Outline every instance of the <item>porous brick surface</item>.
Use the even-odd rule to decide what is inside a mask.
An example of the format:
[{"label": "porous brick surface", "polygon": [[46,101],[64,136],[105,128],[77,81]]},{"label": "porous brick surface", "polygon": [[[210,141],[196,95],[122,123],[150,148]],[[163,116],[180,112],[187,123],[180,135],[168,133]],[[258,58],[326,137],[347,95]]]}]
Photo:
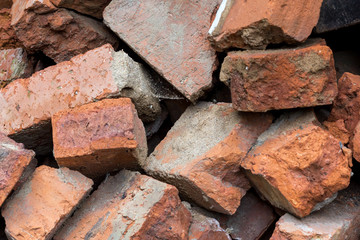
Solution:
[{"label": "porous brick surface", "polygon": [[141,163],[146,172],[153,176],[176,186],[180,192],[207,209],[227,214],[233,214],[240,204],[241,199],[250,187],[248,181],[240,170],[240,161],[246,154],[259,135],[271,125],[272,115],[263,114],[239,113],[233,109],[231,104],[221,103],[216,104],[205,102],[201,102],[194,106],[191,106],[187,109],[150,156],[145,161]]},{"label": "porous brick surface", "polygon": [[348,186],[350,181],[351,167],[351,151],[340,144],[339,140],[334,137],[328,132],[320,127],[320,123],[316,121],[315,114],[310,110],[304,110],[285,114],[281,117],[266,131],[259,137],[256,143],[246,157],[241,161],[241,166],[247,170],[247,175],[254,186],[271,204],[288,212],[299,217],[304,217],[310,214],[314,210],[318,209],[333,199],[334,194]]},{"label": "porous brick surface", "polygon": [[221,82],[230,83],[232,100],[235,109],[242,111],[248,111],[263,112],[275,109],[284,109],[315,106],[322,105],[327,105],[332,103],[337,94],[337,89],[336,74],[332,52],[330,48],[316,41],[315,43],[309,43],[294,49],[289,48],[285,49],[261,51],[247,51],[229,52],[222,65],[220,76]]},{"label": "porous brick surface", "polygon": [[53,240],[74,239],[121,239],[166,239],[183,240],[188,239],[188,233],[191,219],[191,215],[181,202],[176,188],[147,176],[134,172],[123,170],[115,176],[111,176],[105,180],[93,194],[89,197],[75,214],[55,236]]},{"label": "porous brick surface", "polygon": [[156,2],[156,7],[153,0],[137,1],[125,0],[114,0],[105,8],[104,15],[104,22],[108,26],[152,67],[187,98],[192,101],[196,101],[208,89],[212,86],[212,74],[216,64],[215,57],[216,59],[215,51],[211,48],[210,43],[206,41],[207,31],[210,26],[210,22],[211,16],[216,7],[220,2],[220,0],[211,1],[207,0],[199,1],[194,0],[181,2],[181,3],[163,0]]},{"label": "porous brick surface", "polygon": [[107,99],[56,113],[51,119],[53,132],[54,155],[59,166],[66,167],[79,171],[85,175],[91,177],[98,177],[104,175],[109,172],[117,171],[123,168],[137,169],[139,165],[137,161],[144,161],[147,156],[147,145],[145,131],[143,124],[138,117],[134,106],[129,98],[121,98],[119,99]]},{"label": "porous brick surface", "polygon": [[321,4],[322,0],[295,1],[279,0],[270,1],[264,0],[255,0],[251,1],[241,0],[223,0],[216,14],[216,17],[209,31],[209,39],[217,50],[223,50],[232,47],[251,49],[265,49],[268,44],[275,44],[283,42],[290,43],[302,42],[306,40],[311,33],[319,18]]},{"label": "porous brick surface", "polygon": [[43,165],[37,168],[29,180],[22,185],[20,189],[11,196],[2,207],[2,214],[6,223],[6,233],[9,239],[24,240],[46,240],[51,239],[53,235],[61,225],[73,212],[81,200],[87,196],[92,188],[93,181],[78,173],[65,168],[55,169]]}]

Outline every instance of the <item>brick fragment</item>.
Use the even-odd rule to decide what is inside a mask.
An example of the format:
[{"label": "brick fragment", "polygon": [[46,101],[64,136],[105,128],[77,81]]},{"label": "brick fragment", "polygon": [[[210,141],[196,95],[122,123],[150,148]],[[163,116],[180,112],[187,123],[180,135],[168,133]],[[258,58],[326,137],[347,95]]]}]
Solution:
[{"label": "brick fragment", "polygon": [[109,172],[117,171],[123,168],[138,169],[138,161],[144,161],[147,156],[147,146],[145,130],[142,122],[138,117],[134,106],[129,98],[121,98],[119,99],[108,99],[74,108],[69,110],[64,110],[54,114],[51,120],[53,132],[54,156],[59,166],[66,167],[80,172],[89,177],[98,177],[104,175]]},{"label": "brick fragment", "polygon": [[154,151],[145,161],[141,163],[146,172],[155,177],[176,186],[180,192],[204,208],[227,214],[233,214],[240,204],[240,200],[250,187],[248,181],[240,170],[239,166],[240,162],[257,138],[271,123],[272,117],[268,114],[239,113],[233,109],[231,104],[225,103],[214,104],[202,102],[194,106],[190,106],[170,130],[164,140],[156,147]]},{"label": "brick fragment", "polygon": [[183,202],[187,209],[191,212],[192,218],[191,224],[189,230],[189,239],[204,240],[231,240],[229,234],[221,227],[219,221],[214,218],[210,217],[211,214],[205,214],[210,212],[206,212],[204,215],[204,210],[197,207],[192,207],[188,202]]},{"label": "brick fragment", "polygon": [[276,216],[271,206],[267,203],[263,201],[257,196],[250,191],[242,198],[240,206],[237,210],[236,213],[223,219],[222,223],[228,230],[232,239],[251,239],[256,240],[261,238],[264,233],[276,219]]},{"label": "brick fragment", "polygon": [[295,1],[279,0],[272,1],[262,0],[255,0],[251,1],[241,0],[223,0],[216,14],[216,16],[209,31],[209,39],[217,50],[221,51],[231,47],[250,49],[265,49],[268,44],[277,44],[282,42],[291,43],[302,42],[306,40],[317,23],[319,17],[322,0]]},{"label": "brick fragment", "polygon": [[76,55],[84,53],[90,50],[101,46],[107,43],[110,43],[117,48],[118,42],[115,35],[106,28],[104,24],[91,18],[63,8],[57,8],[48,0],[16,0],[13,5],[11,10],[12,18],[11,24],[15,30],[17,36],[27,49],[34,52],[41,51],[47,56],[51,58],[57,63],[68,60]]},{"label": "brick fragment", "polygon": [[184,239],[188,239],[188,233],[191,219],[191,215],[181,202],[176,188],[170,185],[166,184],[144,175],[126,170],[123,170],[115,176],[111,176],[105,180],[93,194],[88,198],[59,232],[55,235],[54,240],[71,239],[111,239],[172,239],[177,240]]},{"label": "brick fragment", "polygon": [[5,88],[0,90],[0,130],[17,141],[24,143],[27,148],[34,149],[38,152],[47,153],[51,150],[51,130],[50,119],[53,114],[60,111],[78,106],[105,98],[122,96],[132,98],[138,111],[140,118],[147,120],[154,119],[161,110],[158,99],[153,96],[149,84],[150,76],[141,65],[135,62],[124,52],[115,52],[110,45],[105,45],[78,56],[69,61],[60,63],[33,74],[30,78],[17,80],[11,83]]},{"label": "brick fragment", "polygon": [[212,13],[221,0],[209,1],[211,0],[174,2],[164,0],[158,1],[155,8],[153,0],[138,0],[134,1],[130,0],[114,0],[104,9],[104,22],[108,26],[123,40],[149,64],[187,98],[194,102],[208,90],[212,85],[212,75],[213,71],[216,66],[216,56],[214,51],[206,40],[207,29],[210,27],[210,20]]},{"label": "brick fragment", "polygon": [[105,7],[109,4],[111,0],[60,0],[50,0],[55,6],[59,7],[72,9],[83,14],[89,15],[99,19],[102,19],[102,14]]},{"label": "brick fragment", "polygon": [[331,203],[329,205],[318,211],[313,213],[305,218],[299,219],[289,214],[283,215],[277,223],[275,230],[270,240],[297,240],[320,239],[342,239],[355,240],[360,239],[360,233],[359,229],[360,225],[360,197],[359,185],[355,185],[352,183],[349,188],[339,193],[339,196]]},{"label": "brick fragment", "polygon": [[0,207],[11,192],[13,190],[20,185],[21,182],[25,181],[29,174],[34,170],[36,163],[35,154],[33,151],[24,149],[23,144],[17,143],[0,132]]},{"label": "brick fragment", "polygon": [[1,9],[0,7],[0,49],[4,49],[22,47],[22,45],[17,38],[14,30],[11,26],[11,17],[10,13],[11,9],[6,8]]},{"label": "brick fragment", "polygon": [[314,43],[306,44],[294,49],[285,49],[262,51],[246,51],[230,52],[225,59],[221,69],[220,80],[226,83],[231,83],[231,92],[234,108],[240,111],[250,111],[263,112],[275,109],[285,109],[323,105],[331,104],[336,96],[337,92],[336,73],[334,66],[333,54],[330,48],[316,42]]},{"label": "brick fragment", "polygon": [[350,150],[342,146],[339,141],[328,132],[320,127],[320,123],[316,119],[314,112],[311,110],[306,110],[283,114],[272,126],[259,137],[256,143],[248,154],[246,158],[242,160],[241,166],[246,169],[247,176],[260,193],[273,205],[290,213],[299,217],[303,217],[309,215],[313,210],[317,210],[330,201],[336,192],[347,187],[350,180],[351,170],[350,168],[352,159]]},{"label": "brick fragment", "polygon": [[0,88],[4,87],[13,80],[20,78],[25,78],[30,76],[33,72],[34,65],[32,60],[28,58],[26,51],[22,48],[17,48],[15,49],[8,49],[0,50]]},{"label": "brick fragment", "polygon": [[37,168],[31,178],[16,192],[5,203],[2,208],[2,215],[5,219],[6,225],[6,233],[9,239],[24,240],[34,240],[51,239],[53,235],[61,225],[73,212],[81,200],[87,196],[91,189],[93,182],[79,173],[65,168],[55,169],[43,165]]}]

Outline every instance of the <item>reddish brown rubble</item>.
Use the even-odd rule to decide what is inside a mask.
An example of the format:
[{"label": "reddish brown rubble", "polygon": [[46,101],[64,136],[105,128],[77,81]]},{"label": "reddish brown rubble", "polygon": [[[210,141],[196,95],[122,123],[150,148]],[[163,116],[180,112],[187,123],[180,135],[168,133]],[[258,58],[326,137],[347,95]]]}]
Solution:
[{"label": "reddish brown rubble", "polygon": [[6,233],[9,239],[24,240],[46,240],[51,239],[53,235],[62,224],[73,212],[81,200],[85,198],[90,192],[93,182],[79,173],[65,168],[55,169],[43,165],[37,168],[31,178],[21,186],[21,188],[12,195],[5,203],[2,208],[2,214],[6,223]]},{"label": "reddish brown rubble", "polygon": [[11,10],[12,18],[11,24],[15,30],[16,34],[19,39],[29,51],[41,51],[47,56],[51,58],[57,63],[68,60],[76,55],[84,53],[92,49],[102,46],[103,44],[110,43],[115,47],[118,45],[117,39],[113,33],[107,29],[103,23],[69,10],[62,8],[57,8],[48,0],[15,0]]},{"label": "reddish brown rubble", "polygon": [[15,49],[8,49],[0,50],[0,89],[4,87],[8,84],[13,80],[20,78],[25,78],[30,76],[33,72],[33,62],[28,57],[26,51],[22,48],[17,48]]},{"label": "reddish brown rubble", "polygon": [[263,112],[275,109],[284,109],[306,107],[331,104],[336,96],[337,92],[336,74],[334,66],[333,54],[330,48],[321,44],[316,40],[315,43],[306,44],[294,49],[285,49],[262,51],[248,51],[230,52],[225,59],[221,69],[220,80],[226,83],[230,83],[231,89],[232,101],[235,109],[242,111],[250,111]]},{"label": "reddish brown rubble", "polygon": [[154,119],[160,111],[159,100],[152,95],[148,81],[150,77],[142,67],[123,52],[115,52],[109,44],[75,57],[69,61],[60,63],[33,74],[30,78],[16,80],[0,91],[0,131],[15,138],[19,142],[23,142],[27,148],[35,149],[39,152],[48,153],[51,148],[51,136],[50,117],[57,112],[109,97],[123,96],[125,97],[129,94],[138,110],[140,117],[147,120]]},{"label": "reddish brown rubble", "polygon": [[316,120],[314,112],[310,110],[305,110],[283,114],[272,126],[259,137],[256,143],[240,165],[247,170],[247,176],[260,193],[273,205],[299,217],[303,217],[320,208],[331,201],[335,193],[340,190],[345,188],[349,185],[351,172],[351,151],[341,145],[339,141],[328,132],[320,127],[320,123]]},{"label": "reddish brown rubble", "polygon": [[[11,20],[10,9],[5,8],[3,9],[0,8],[0,49],[14,48],[21,47],[22,45],[18,40],[16,36],[15,32],[11,26]],[[3,0],[1,0],[2,3]]]},{"label": "reddish brown rubble", "polygon": [[59,166],[66,167],[79,171],[89,177],[98,177],[104,175],[109,172],[117,171],[123,168],[138,169],[138,161],[144,161],[147,156],[147,145],[145,131],[143,124],[138,117],[134,106],[129,98],[122,98],[118,99],[108,99],[67,110],[60,111],[51,118],[53,134],[54,156]]},{"label": "reddish brown rubble", "polygon": [[59,7],[72,9],[83,14],[92,16],[99,19],[102,19],[102,14],[105,7],[109,4],[111,0],[60,0],[50,0],[55,6]]},{"label": "reddish brown rubble", "polygon": [[216,16],[209,31],[209,39],[217,50],[221,51],[228,48],[233,47],[251,49],[265,49],[268,44],[277,44],[282,42],[291,43],[302,42],[306,40],[317,23],[319,17],[322,0],[293,1],[283,0],[254,0],[250,1],[242,0],[223,0],[216,14]]},{"label": "reddish brown rubble", "polygon": [[241,199],[250,187],[248,181],[240,170],[240,160],[244,157],[259,135],[271,124],[272,116],[268,114],[239,113],[233,109],[231,104],[221,103],[216,104],[205,102],[201,102],[194,106],[190,106],[170,130],[164,140],[156,147],[154,151],[145,161],[141,163],[146,172],[153,176],[176,186],[180,192],[201,206],[214,211],[227,214],[234,214],[240,203]]},{"label": "reddish brown rubble", "polygon": [[74,215],[56,235],[53,240],[61,240],[66,239],[81,240],[89,238],[94,240],[113,239],[155,239],[188,240],[188,233],[191,219],[191,215],[181,202],[176,188],[170,185],[161,182],[144,175],[134,172],[124,170],[115,176],[108,177],[90,197],[81,205],[80,209],[76,211]]},{"label": "reddish brown rubble", "polygon": [[34,169],[36,165],[35,153],[33,151],[24,149],[23,144],[17,143],[0,132],[0,207],[7,197],[21,182],[25,181],[27,177],[31,174]]},{"label": "reddish brown rubble", "polygon": [[208,216],[206,211],[197,207],[192,207],[188,202],[183,202],[184,204],[190,211],[192,216],[192,220],[191,225],[189,231],[189,240],[231,240],[231,238],[227,232],[221,227],[219,222],[214,218]]},{"label": "reddish brown rubble", "polygon": [[214,51],[206,40],[207,31],[210,26],[210,20],[212,13],[221,0],[184,1],[180,2],[174,1],[158,1],[155,8],[153,0],[136,0],[132,1],[124,0],[114,0],[105,8],[104,15],[104,22],[141,57],[186,97],[191,101],[195,102],[200,97],[212,86],[212,75],[216,65],[216,56]]},{"label": "reddish brown rubble", "polygon": [[311,239],[332,240],[356,240],[360,239],[360,186],[352,183],[349,188],[339,193],[339,196],[330,204],[319,211],[315,212],[308,216],[302,219],[299,219],[289,214],[283,215],[277,223],[275,230],[270,240],[307,240]]}]

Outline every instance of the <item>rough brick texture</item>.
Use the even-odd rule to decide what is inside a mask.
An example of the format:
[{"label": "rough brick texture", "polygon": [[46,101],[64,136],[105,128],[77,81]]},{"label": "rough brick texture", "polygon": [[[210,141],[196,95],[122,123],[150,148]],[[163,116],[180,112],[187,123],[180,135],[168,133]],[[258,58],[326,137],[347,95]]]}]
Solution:
[{"label": "rough brick texture", "polygon": [[89,15],[99,19],[102,19],[102,14],[105,7],[109,4],[111,0],[60,0],[50,0],[55,6],[60,7],[72,9],[83,14]]},{"label": "rough brick texture", "polygon": [[117,171],[123,168],[138,169],[138,161],[144,161],[147,156],[147,145],[145,131],[143,124],[138,117],[134,106],[129,98],[122,98],[118,99],[107,99],[68,110],[61,111],[55,114],[51,119],[53,132],[54,155],[58,165],[79,171],[85,175],[91,177],[98,177],[104,175],[109,172]]},{"label": "rough brick texture", "polygon": [[271,124],[272,119],[271,115],[263,114],[239,113],[232,108],[231,104],[225,103],[214,104],[205,102],[201,102],[194,106],[190,106],[170,130],[166,136],[142,165],[146,172],[153,176],[176,186],[182,194],[190,198],[198,204],[208,209],[227,214],[233,214],[240,204],[240,200],[250,187],[239,167],[240,159],[242,159],[260,134]]},{"label": "rough brick texture", "polygon": [[[37,152],[47,152],[51,151],[51,135],[50,120],[51,116],[57,112],[109,97],[123,96],[126,97],[129,95],[136,104],[140,117],[147,119],[153,119],[160,110],[159,102],[151,93],[148,84],[149,75],[141,66],[136,63],[123,52],[114,52],[113,48],[109,45],[104,46],[90,51],[85,54],[77,56],[70,60],[45,69],[34,74],[30,78],[24,79],[20,79],[11,83],[5,88],[0,90],[0,116],[0,130],[14,139],[19,142],[23,142],[27,148],[36,148]],[[125,93],[121,90],[128,89]]]},{"label": "rough brick texture", "polygon": [[33,151],[24,149],[22,144],[17,143],[9,138],[5,134],[0,133],[0,207],[11,192],[15,188],[20,185],[20,182],[25,181],[28,176],[36,165],[35,153]]},{"label": "rough brick texture", "polygon": [[284,109],[325,105],[331,104],[336,96],[337,92],[336,74],[334,64],[333,55],[331,49],[318,43],[306,45],[294,49],[286,49],[262,51],[248,51],[230,52],[225,59],[221,69],[220,78],[223,82],[231,82],[231,92],[234,108],[240,111],[251,111],[262,112],[275,109]]},{"label": "rough brick texture", "polygon": [[25,183],[5,203],[2,208],[2,215],[5,219],[6,223],[6,233],[9,239],[24,240],[46,240],[51,239],[53,235],[65,220],[70,216],[77,206],[79,202],[87,196],[91,189],[93,182],[79,173],[65,168],[55,169],[43,165],[37,168],[31,178]]},{"label": "rough brick texture", "polygon": [[110,43],[115,47],[119,44],[114,34],[106,28],[104,24],[93,19],[63,8],[57,8],[48,0],[15,0],[11,10],[12,18],[11,24],[14,28],[17,36],[19,39],[29,51],[41,51],[47,56],[51,58],[57,63],[68,60],[76,55],[84,53],[92,49],[102,46],[103,44]]},{"label": "rough brick texture", "polygon": [[215,52],[206,40],[206,35],[207,31],[210,26],[210,20],[212,13],[220,0],[211,1],[207,0],[199,1],[194,0],[178,2],[163,0],[156,2],[156,7],[154,7],[154,1],[150,0],[114,0],[105,8],[104,15],[104,22],[108,26],[150,65],[177,89],[187,98],[192,101],[196,101],[204,92],[212,86],[212,74],[215,67]]},{"label": "rough brick texture", "polygon": [[115,176],[111,176],[105,180],[93,194],[82,205],[80,209],[76,211],[74,215],[56,235],[53,240],[74,239],[80,240],[89,238],[101,240],[104,239],[162,239],[187,240],[191,217],[189,212],[181,202],[176,188],[172,186],[158,181],[147,176],[124,170]]},{"label": "rough brick texture", "polygon": [[247,170],[247,176],[260,193],[273,205],[299,217],[303,217],[318,209],[330,201],[334,194],[338,191],[347,187],[350,181],[351,167],[351,151],[341,145],[337,139],[333,137],[330,133],[320,127],[320,123],[318,123],[312,110],[306,111],[299,111],[282,115],[272,126],[259,137],[256,143],[240,165]]},{"label": "rough brick texture", "polygon": [[250,1],[242,0],[223,0],[220,6],[215,18],[209,31],[209,39],[217,50],[221,51],[228,48],[233,47],[251,49],[265,49],[268,44],[275,44],[283,42],[290,43],[302,42],[306,40],[311,33],[313,28],[318,22],[322,0],[291,1],[283,0],[275,0],[271,1],[265,0],[254,0]]},{"label": "rough brick texture", "polygon": [[10,9],[5,8],[3,9],[0,8],[0,49],[14,48],[21,47],[22,45],[18,40],[16,36],[15,32],[11,26],[11,20]]},{"label": "rough brick texture", "polygon": [[315,212],[308,216],[302,219],[299,219],[289,214],[283,215],[277,223],[275,230],[270,240],[299,240],[320,239],[343,240],[343,239],[350,240],[356,240],[360,239],[360,197],[359,185],[352,183],[349,188],[339,193],[339,196],[330,204],[319,211]]},{"label": "rough brick texture", "polygon": [[33,72],[33,62],[29,59],[25,50],[21,48],[17,48],[15,49],[8,49],[0,50],[0,89],[4,87],[14,79],[23,78],[29,77]]}]

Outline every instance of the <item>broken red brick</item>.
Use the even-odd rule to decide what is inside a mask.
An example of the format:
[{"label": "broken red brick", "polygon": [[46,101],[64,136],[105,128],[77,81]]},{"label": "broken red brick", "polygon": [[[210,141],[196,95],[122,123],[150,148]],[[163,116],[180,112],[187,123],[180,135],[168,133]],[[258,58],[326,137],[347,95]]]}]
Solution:
[{"label": "broken red brick", "polygon": [[5,203],[2,207],[2,215],[6,222],[6,233],[8,238],[20,240],[40,240],[51,239],[52,236],[61,225],[73,212],[81,200],[87,196],[91,189],[93,182],[79,173],[65,168],[56,169],[45,166],[40,166],[35,171],[31,178],[21,186],[21,188],[12,195]]},{"label": "broken red brick", "polygon": [[158,99],[152,95],[148,81],[150,77],[144,69],[123,52],[115,52],[109,44],[75,57],[70,61],[60,63],[35,73],[29,78],[16,80],[0,91],[0,130],[17,141],[24,143],[27,148],[35,149],[39,152],[47,153],[52,149],[50,121],[51,116],[57,112],[78,106],[105,98],[117,96],[131,97],[136,104],[140,117],[146,119],[154,119],[161,110]]},{"label": "broken red brick", "polygon": [[305,218],[299,219],[289,214],[283,215],[277,223],[273,234],[270,240],[298,240],[321,239],[344,239],[355,240],[360,239],[360,233],[359,229],[360,225],[360,197],[359,185],[355,185],[352,183],[349,188],[339,193],[339,196],[331,203],[329,205],[318,211],[313,213]]},{"label": "broken red brick", "polygon": [[57,63],[68,60],[76,55],[84,53],[92,49],[102,46],[103,44],[110,43],[116,47],[118,43],[115,35],[105,27],[103,23],[69,10],[62,8],[57,8],[48,0],[18,0],[13,3],[11,14],[12,18],[11,24],[15,30],[16,34],[19,39],[29,51],[41,51],[47,56],[51,58]]},{"label": "broken red brick", "polygon": [[314,112],[310,110],[306,111],[299,111],[282,115],[269,129],[259,136],[257,142],[252,148],[245,159],[242,160],[241,166],[246,169],[247,176],[259,192],[273,205],[299,217],[303,217],[320,208],[332,200],[333,195],[338,191],[347,187],[350,181],[351,169],[351,151],[340,144],[339,140],[335,139],[330,133],[320,127],[320,123],[316,119]]},{"label": "broken red brick", "polygon": [[53,132],[54,156],[59,166],[66,167],[80,172],[89,177],[98,177],[104,175],[109,172],[117,171],[123,168],[138,169],[138,161],[144,161],[147,156],[147,145],[145,131],[143,124],[138,117],[134,106],[129,98],[121,98],[119,99],[108,99],[74,108],[75,109],[64,110],[54,114],[51,120]]},{"label": "broken red brick", "polygon": [[335,100],[329,117],[327,121],[330,122],[335,122],[339,120],[343,120],[346,130],[352,135],[353,132],[360,119],[360,76],[349,73],[344,73],[342,77],[338,81],[338,94]]},{"label": "broken red brick", "polygon": [[325,121],[323,124],[334,137],[338,139],[343,143],[341,144],[347,144],[349,141],[349,139],[352,134],[349,133],[345,126],[344,119],[340,119],[334,122]]},{"label": "broken red brick", "polygon": [[250,186],[240,169],[240,161],[246,154],[261,133],[268,128],[272,120],[272,116],[268,114],[239,113],[233,109],[231,104],[225,103],[214,104],[205,102],[201,102],[195,106],[190,106],[181,116],[152,154],[145,161],[141,163],[146,172],[153,176],[178,187],[180,192],[201,206],[214,211],[227,214],[233,214],[240,205],[240,201]]},{"label": "broken red brick", "polygon": [[11,20],[10,9],[5,8],[3,9],[0,8],[0,49],[14,48],[21,47],[22,47],[22,45],[17,38],[14,30],[11,26]]},{"label": "broken red brick", "polygon": [[231,216],[229,216],[221,222],[226,228],[230,234],[233,239],[252,239],[256,240],[261,238],[264,233],[276,219],[276,216],[271,206],[267,203],[261,200],[261,199],[251,192],[247,192],[245,196],[242,198],[240,206],[237,210],[236,213]]},{"label": "broken red brick", "polygon": [[251,49],[265,49],[268,44],[277,44],[282,42],[291,43],[303,42],[309,37],[319,18],[322,0],[297,1],[277,0],[272,1],[264,0],[243,1],[229,0],[223,0],[216,14],[216,16],[209,31],[209,39],[217,50],[221,51],[231,47]]},{"label": "broken red brick", "polygon": [[150,0],[140,1],[114,0],[105,8],[104,15],[104,22],[108,26],[123,40],[149,64],[187,98],[194,102],[208,90],[212,85],[212,75],[216,65],[216,56],[214,51],[206,40],[207,31],[210,26],[210,19],[212,14],[220,0],[211,1],[205,0],[196,2],[190,1],[177,2],[165,1],[160,2],[154,8],[154,1]]},{"label": "broken red brick", "polygon": [[19,182],[25,181],[29,174],[28,172],[33,170],[32,168],[36,163],[35,154],[33,151],[24,149],[23,144],[17,143],[0,132],[0,207],[7,197],[16,187],[20,185]]},{"label": "broken red brick", "polygon": [[359,163],[360,161],[360,122],[359,122],[354,130],[353,136],[351,144],[353,152],[353,156]]},{"label": "broken red brick", "polygon": [[108,4],[109,4],[111,0],[95,0],[97,1],[91,0],[50,0],[55,6],[59,7],[72,9],[83,14],[92,16],[99,19],[102,19],[102,15],[103,11]]},{"label": "broken red brick", "polygon": [[112,238],[119,239],[162,239],[187,240],[191,217],[189,212],[181,202],[176,188],[170,185],[161,182],[139,173],[123,170],[115,176],[108,177],[90,197],[81,205],[80,209],[76,211],[74,215],[56,235],[53,240],[74,239],[85,239],[89,236],[93,239],[99,240]]},{"label": "broken red brick", "polygon": [[33,72],[33,62],[29,59],[25,50],[21,48],[17,48],[15,49],[8,49],[0,50],[0,88],[4,87],[14,79],[23,78],[29,77]]},{"label": "broken red brick", "polygon": [[317,43],[313,45],[306,45],[293,49],[285,49],[262,51],[248,51],[230,52],[225,59],[221,69],[220,79],[224,82],[231,82],[231,91],[234,108],[240,111],[250,111],[263,112],[274,109],[285,109],[323,105],[331,104],[336,96],[337,92],[336,74],[334,66],[333,54],[330,48]]},{"label": "broken red brick", "polygon": [[[219,222],[214,218],[213,218],[204,213],[206,210],[196,207],[192,207],[188,202],[183,202],[183,203],[191,213],[192,219],[189,231],[189,239],[194,240],[231,240],[229,234],[221,227]],[[209,212],[206,212],[210,216]]]}]

